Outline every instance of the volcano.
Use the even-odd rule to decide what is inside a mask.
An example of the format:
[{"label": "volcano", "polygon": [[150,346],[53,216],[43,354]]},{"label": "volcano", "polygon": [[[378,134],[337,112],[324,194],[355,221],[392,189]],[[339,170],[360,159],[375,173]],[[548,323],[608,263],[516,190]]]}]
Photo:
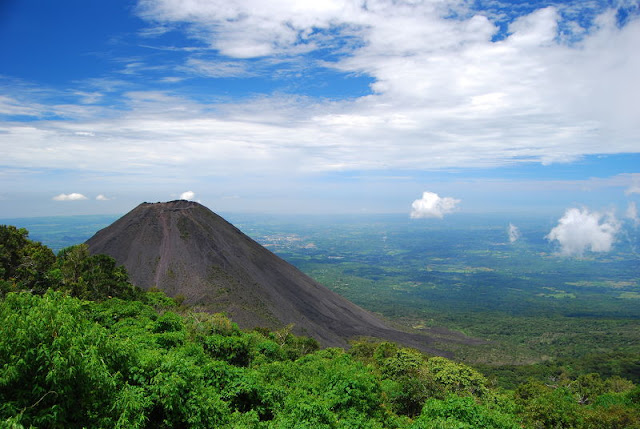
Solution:
[{"label": "volcano", "polygon": [[91,254],[108,254],[127,269],[132,283],[144,289],[158,287],[170,296],[183,295],[186,303],[213,312],[224,312],[242,328],[249,329],[258,326],[275,330],[292,323],[294,333],[315,338],[324,346],[347,347],[349,337],[375,337],[392,341],[440,355],[446,354],[433,348],[434,339],[430,336],[396,330],[381,319],[321,285],[250,238],[224,219],[199,203],[182,200],[163,203],[142,203],[111,225],[99,231],[87,241]]}]

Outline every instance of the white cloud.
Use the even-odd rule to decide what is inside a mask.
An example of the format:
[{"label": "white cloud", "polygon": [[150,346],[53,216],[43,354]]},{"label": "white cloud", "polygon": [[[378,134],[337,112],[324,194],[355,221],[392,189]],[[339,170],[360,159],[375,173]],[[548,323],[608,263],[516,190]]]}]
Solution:
[{"label": "white cloud", "polygon": [[609,252],[616,240],[616,235],[620,228],[619,224],[613,215],[609,215],[604,218],[600,213],[592,212],[585,208],[581,209],[576,208],[572,208],[567,210],[562,218],[558,220],[558,225],[552,229],[545,238],[550,241],[557,241],[561,247],[561,254],[567,256],[582,256],[585,251],[600,252]]},{"label": "white cloud", "polygon": [[631,220],[635,223],[640,223],[640,218],[638,215],[638,211],[635,202],[629,202],[625,215],[625,217]]},{"label": "white cloud", "polygon": [[101,201],[107,201],[112,199],[102,194],[98,194],[100,195],[96,196],[96,200]]},{"label": "white cloud", "polygon": [[412,210],[410,216],[412,218],[428,218],[432,217],[439,218],[443,218],[444,215],[455,211],[456,207],[460,202],[458,199],[447,197],[442,198],[436,193],[425,191],[421,199],[415,200],[412,204]]},{"label": "white cloud", "polygon": [[172,76],[168,76],[161,79],[160,80],[161,82],[166,83],[177,83],[181,82],[186,79],[182,77]]},{"label": "white cloud", "polygon": [[58,195],[53,197],[52,199],[56,201],[72,201],[85,200],[88,198],[82,194],[78,193],[74,193],[66,194],[62,193]]},{"label": "white cloud", "polygon": [[355,3],[338,1],[326,1],[318,2],[274,1],[270,2],[248,1],[205,2],[196,0],[178,1],[169,0],[151,1],[144,1],[139,2],[139,14],[155,23],[168,24],[183,22],[190,24],[189,31],[191,36],[206,42],[226,56],[238,58],[250,58],[278,54],[298,52],[315,48],[319,42],[313,35],[313,28],[324,29],[332,27],[331,20],[336,20],[337,26],[352,18],[359,18],[353,14],[358,12],[358,7]]},{"label": "white cloud", "polygon": [[9,115],[15,115],[34,116],[36,117],[41,115],[46,110],[46,107],[14,98],[9,96],[0,95],[0,114]]},{"label": "white cloud", "polygon": [[519,239],[521,235],[519,228],[514,225],[510,223],[508,229],[509,242],[513,243]]},{"label": "white cloud", "polygon": [[[179,92],[142,91],[123,93],[125,89],[138,86],[113,78],[94,79],[84,91],[74,91],[83,100],[76,105],[45,102],[32,93],[2,88],[0,114],[32,116],[34,121],[0,123],[0,159],[11,167],[65,169],[74,164],[78,170],[121,174],[133,171],[150,179],[171,177],[181,181],[196,175],[244,178],[248,172],[259,175],[286,171],[289,175],[346,170],[408,169],[435,170],[452,167],[492,167],[524,162],[563,162],[598,153],[637,153],[640,136],[640,78],[640,54],[640,19],[633,18],[620,29],[610,11],[603,12],[592,29],[575,27],[580,36],[568,44],[560,33],[564,5],[537,10],[510,23],[510,34],[500,41],[491,40],[498,30],[497,17],[465,9],[474,2],[452,0],[432,1],[357,1],[241,0],[217,1],[187,0],[142,0],[137,12],[157,29],[185,31],[215,51],[211,55],[185,50],[185,63],[165,72],[172,78],[241,76],[282,70],[276,62],[301,62],[313,70],[319,65],[354,76],[371,78],[371,94],[338,101],[272,93],[236,101],[202,95],[181,97]],[[324,62],[306,54],[322,49]],[[255,67],[257,61],[271,62],[272,69]],[[115,100],[103,105],[86,105],[106,98]],[[640,184],[634,184],[627,193],[640,193]],[[330,87],[334,81],[319,82]]]},{"label": "white cloud", "polygon": [[[372,77],[374,95],[361,98],[357,104],[341,103],[334,106],[336,111],[310,117],[318,126],[338,119],[341,125],[335,132],[324,132],[328,141],[346,150],[372,142],[373,150],[367,149],[367,156],[340,162],[320,162],[320,168],[329,169],[335,165],[370,168],[382,159],[397,167],[428,165],[432,167],[493,165],[524,158],[547,163],[572,160],[586,154],[636,152],[640,114],[634,107],[640,91],[636,77],[640,72],[640,60],[635,53],[640,36],[640,19],[631,20],[624,28],[617,27],[614,10],[603,10],[589,31],[563,16],[581,16],[580,5],[557,4],[520,17],[509,25],[510,34],[501,41],[491,41],[498,30],[489,13],[468,10],[470,2],[451,0],[435,2],[400,2],[389,0],[370,2],[348,1],[301,2],[296,0],[265,2],[254,0],[232,0],[225,2],[146,0],[140,3],[139,14],[155,24],[186,25],[191,36],[206,42],[221,55],[241,61],[245,58],[304,57],[304,52],[323,49],[342,54],[337,61],[322,63],[327,67]],[[243,72],[240,62],[219,61],[220,67],[211,62],[213,75]],[[206,73],[207,66],[199,59],[190,58],[187,63]],[[290,141],[284,130],[271,130],[279,134],[279,141]],[[301,131],[313,131],[298,128],[309,119],[299,116],[296,127]],[[388,118],[403,117],[402,127]],[[611,142],[605,150],[600,143],[604,140]],[[592,13],[593,4],[581,6]],[[393,146],[386,154],[382,148]]]},{"label": "white cloud", "polygon": [[96,91],[90,92],[81,91],[77,91],[73,94],[80,98],[81,103],[88,104],[93,104],[98,102],[102,100],[103,94],[101,93]]},{"label": "white cloud", "polygon": [[195,196],[195,193],[192,191],[185,191],[180,195],[179,199],[184,200],[193,200]]},{"label": "white cloud", "polygon": [[248,77],[253,75],[246,68],[245,62],[235,61],[207,61],[195,58],[192,58],[187,60],[185,68],[199,75],[216,78],[225,77]]},{"label": "white cloud", "polygon": [[636,173],[635,173],[631,175],[631,180],[632,182],[628,189],[624,193],[628,195],[633,194],[640,194],[640,174]]}]

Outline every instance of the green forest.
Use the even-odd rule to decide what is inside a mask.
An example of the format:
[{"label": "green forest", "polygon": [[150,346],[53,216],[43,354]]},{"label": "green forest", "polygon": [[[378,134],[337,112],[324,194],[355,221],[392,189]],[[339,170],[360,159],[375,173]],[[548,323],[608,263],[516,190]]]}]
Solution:
[{"label": "green forest", "polygon": [[273,332],[259,328],[244,332],[223,315],[197,312],[157,290],[143,291],[129,283],[126,271],[107,255],[90,255],[85,244],[62,249],[56,255],[50,248],[29,239],[27,230],[4,225],[0,229],[0,428],[371,428],[640,428],[640,389],[635,378],[589,371],[591,366],[559,365],[506,387],[480,368],[371,339],[355,339],[349,349],[321,349],[315,340],[292,335],[290,325]]}]

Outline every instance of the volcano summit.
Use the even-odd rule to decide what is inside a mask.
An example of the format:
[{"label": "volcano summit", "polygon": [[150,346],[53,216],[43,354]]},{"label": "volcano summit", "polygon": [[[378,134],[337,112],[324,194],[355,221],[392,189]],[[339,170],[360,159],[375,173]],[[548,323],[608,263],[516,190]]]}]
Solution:
[{"label": "volcano summit", "polygon": [[195,202],[180,200],[163,203],[143,203],[106,228],[101,230],[87,241],[91,254],[103,253],[113,257],[128,270],[132,283],[144,289],[157,287],[171,296],[182,295],[186,297],[186,303],[198,306],[210,312],[224,312],[242,328],[264,327],[274,329],[290,324],[294,324],[293,333],[314,337],[324,346],[346,346],[348,338],[361,336],[383,338],[433,353],[444,354],[432,348],[433,339],[425,335],[407,333],[391,328],[382,320],[321,285],[244,234],[235,227],[202,205]]}]

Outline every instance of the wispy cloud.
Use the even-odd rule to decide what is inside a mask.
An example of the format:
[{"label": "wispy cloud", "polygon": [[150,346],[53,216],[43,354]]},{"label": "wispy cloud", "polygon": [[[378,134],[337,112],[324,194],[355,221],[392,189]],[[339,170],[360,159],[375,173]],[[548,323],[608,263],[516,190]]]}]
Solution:
[{"label": "wispy cloud", "polygon": [[635,202],[629,202],[627,209],[625,213],[625,217],[629,219],[636,224],[640,223],[640,218],[638,215],[638,210],[636,205]]},{"label": "wispy cloud", "polygon": [[103,97],[102,93],[98,91],[87,92],[83,91],[76,91],[75,90],[74,95],[80,97],[80,102],[86,104],[92,104],[100,102]]},{"label": "wispy cloud", "polygon": [[[513,20],[508,36],[497,42],[492,39],[499,29],[492,20],[456,1],[400,3],[383,0],[363,7],[360,2],[203,2],[142,1],[138,11],[148,21],[188,29],[190,35],[207,41],[219,57],[208,61],[199,56],[188,56],[178,68],[184,72],[211,77],[250,76],[245,58],[306,58],[308,63],[372,78],[371,95],[334,102],[295,95],[266,95],[237,102],[213,103],[189,100],[171,93],[158,97],[139,98],[146,92],[157,95],[157,90],[123,94],[117,107],[106,106],[93,112],[67,107],[62,111],[67,121],[33,121],[27,124],[7,124],[0,140],[0,148],[7,148],[20,138],[26,138],[26,154],[8,154],[13,165],[36,164],[55,168],[67,161],[66,152],[77,158],[81,153],[85,168],[111,170],[121,165],[144,165],[161,171],[167,164],[176,162],[192,171],[202,171],[201,165],[235,169],[252,161],[252,169],[308,171],[387,169],[438,169],[452,167],[490,167],[521,162],[567,162],[589,154],[637,152],[640,112],[635,107],[640,94],[640,58],[635,54],[640,36],[640,20],[635,19],[620,29],[607,10],[578,43],[564,44],[558,37],[563,17],[553,6]],[[104,77],[78,94],[84,103],[94,101],[105,92],[121,90],[131,83]],[[52,107],[8,99],[4,103],[7,113],[36,115]],[[90,147],[67,136],[70,128],[95,129],[106,131]],[[304,55],[321,48],[336,55],[334,59],[320,61]],[[128,70],[149,71],[138,61],[130,60]],[[449,18],[451,10],[459,12],[456,19]],[[40,148],[56,149],[55,156]]]},{"label": "wispy cloud", "polygon": [[629,187],[624,193],[628,195],[633,194],[640,194],[640,174],[636,173],[631,175],[632,181],[631,185]]},{"label": "wispy cloud", "polygon": [[161,78],[160,81],[166,83],[178,83],[184,81],[185,79],[184,77],[174,76],[166,76],[168,77]]},{"label": "wispy cloud", "polygon": [[436,193],[425,191],[421,199],[415,200],[412,204],[412,209],[410,215],[411,218],[443,218],[445,214],[453,213],[460,202],[460,200],[449,197],[441,197]]},{"label": "wispy cloud", "polygon": [[226,77],[245,77],[254,76],[256,75],[248,71],[245,63],[240,61],[233,61],[207,60],[196,58],[189,58],[185,65],[185,70],[195,74],[213,78]]},{"label": "wispy cloud", "polygon": [[0,115],[7,115],[16,116],[20,115],[29,116],[40,116],[43,112],[45,110],[44,106],[39,105],[31,103],[30,104],[26,104],[12,97],[8,96],[0,95]]},{"label": "wispy cloud", "polygon": [[597,212],[591,212],[587,209],[571,208],[566,211],[563,217],[559,219],[557,226],[553,228],[546,237],[548,241],[557,241],[560,246],[560,253],[565,256],[582,256],[586,251],[599,252],[609,252],[616,240],[616,236],[621,226],[612,214],[605,216]]},{"label": "wispy cloud", "polygon": [[88,198],[82,194],[80,193],[74,193],[66,194],[62,193],[53,197],[52,199],[56,201],[72,201],[87,200]]}]

